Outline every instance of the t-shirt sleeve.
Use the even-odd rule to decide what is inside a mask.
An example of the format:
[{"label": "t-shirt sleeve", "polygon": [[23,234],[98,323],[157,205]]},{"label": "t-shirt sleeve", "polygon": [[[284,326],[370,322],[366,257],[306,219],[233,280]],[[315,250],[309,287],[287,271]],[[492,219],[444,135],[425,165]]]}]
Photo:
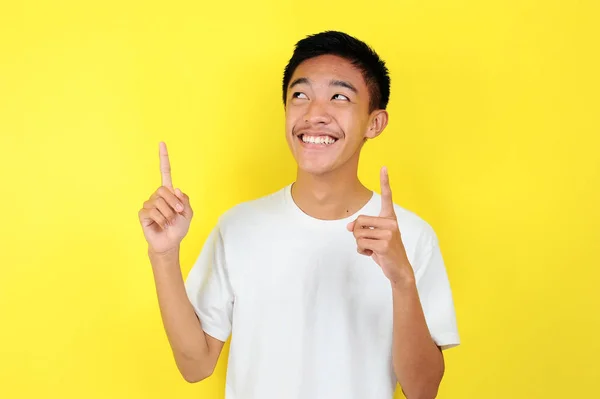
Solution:
[{"label": "t-shirt sleeve", "polygon": [[198,257],[186,278],[185,284],[187,295],[201,323],[203,330],[209,335],[223,342],[227,340],[231,332],[234,297],[227,270],[223,238],[218,224],[208,236]]},{"label": "t-shirt sleeve", "polygon": [[434,231],[429,227],[422,238],[421,245],[420,266],[415,272],[416,283],[421,303],[430,333],[435,343],[443,349],[451,348],[460,344],[460,340],[457,325],[453,298],[447,273],[437,237]]}]

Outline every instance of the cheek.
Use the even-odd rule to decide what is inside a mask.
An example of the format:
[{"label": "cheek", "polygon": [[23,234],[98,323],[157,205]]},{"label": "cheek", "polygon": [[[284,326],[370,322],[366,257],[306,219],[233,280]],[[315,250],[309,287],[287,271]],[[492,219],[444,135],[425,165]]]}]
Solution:
[{"label": "cheek", "polygon": [[285,124],[286,132],[287,134],[291,134],[293,129],[296,124],[297,118],[294,111],[292,110],[286,110],[285,117]]},{"label": "cheek", "polygon": [[339,115],[337,121],[341,129],[345,132],[347,140],[351,142],[360,142],[363,138],[366,131],[365,123],[362,119],[358,118],[351,112],[347,112]]}]

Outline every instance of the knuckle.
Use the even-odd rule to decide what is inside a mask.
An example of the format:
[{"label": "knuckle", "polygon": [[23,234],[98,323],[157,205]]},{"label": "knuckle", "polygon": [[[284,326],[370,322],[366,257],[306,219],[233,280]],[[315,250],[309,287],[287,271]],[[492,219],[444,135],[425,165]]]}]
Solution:
[{"label": "knuckle", "polygon": [[168,195],[169,191],[165,186],[162,186],[158,188],[157,192],[163,197]]},{"label": "knuckle", "polygon": [[162,217],[158,211],[159,210],[154,209],[150,211],[149,214],[150,217],[157,222],[159,222],[160,221]]},{"label": "knuckle", "polygon": [[166,204],[166,202],[164,198],[162,197],[158,197],[156,200],[156,205],[159,206],[165,206]]}]

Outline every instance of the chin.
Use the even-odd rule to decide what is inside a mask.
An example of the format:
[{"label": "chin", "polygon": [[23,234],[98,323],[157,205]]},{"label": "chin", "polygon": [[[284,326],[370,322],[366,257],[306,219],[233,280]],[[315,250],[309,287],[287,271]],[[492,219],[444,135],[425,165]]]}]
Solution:
[{"label": "chin", "polygon": [[334,166],[328,163],[310,162],[297,161],[298,170],[305,174],[316,176],[320,176],[325,175],[335,170]]}]

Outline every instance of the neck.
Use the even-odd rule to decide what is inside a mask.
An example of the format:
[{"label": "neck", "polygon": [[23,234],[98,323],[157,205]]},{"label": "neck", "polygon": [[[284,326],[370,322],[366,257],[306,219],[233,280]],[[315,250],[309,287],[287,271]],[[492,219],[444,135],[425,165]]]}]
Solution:
[{"label": "neck", "polygon": [[357,177],[357,167],[348,167],[343,167],[325,174],[316,175],[308,173],[298,169],[297,178],[293,185],[291,194],[297,206],[305,213],[314,218],[325,220],[333,220],[345,218],[360,210],[371,198],[373,192],[364,186]]}]

